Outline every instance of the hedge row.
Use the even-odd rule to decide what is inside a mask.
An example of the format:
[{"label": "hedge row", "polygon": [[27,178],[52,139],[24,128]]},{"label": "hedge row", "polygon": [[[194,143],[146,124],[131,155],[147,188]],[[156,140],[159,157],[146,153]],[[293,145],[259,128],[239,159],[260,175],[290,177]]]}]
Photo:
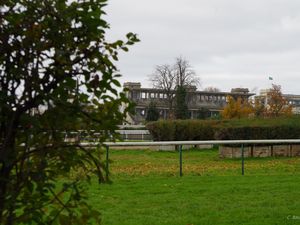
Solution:
[{"label": "hedge row", "polygon": [[299,139],[300,137],[300,126],[298,125],[280,125],[282,126],[275,125],[277,126],[257,127],[258,126],[252,127],[251,126],[241,127],[221,128],[215,131],[215,133],[214,138],[218,140],[245,140],[250,139],[248,140],[263,139]]},{"label": "hedge row", "polygon": [[230,140],[273,139],[300,139],[300,118],[298,122],[290,123],[272,123],[259,125],[256,123],[252,126],[248,124],[243,126],[234,122],[231,125],[228,121],[200,120],[168,120],[153,122],[145,125],[152,135],[154,141],[170,141],[193,140]]},{"label": "hedge row", "polygon": [[149,123],[146,126],[150,132],[152,136],[154,141],[173,141],[194,140],[210,140],[214,139],[215,130],[216,122],[212,121],[188,120],[163,120],[155,122]]}]

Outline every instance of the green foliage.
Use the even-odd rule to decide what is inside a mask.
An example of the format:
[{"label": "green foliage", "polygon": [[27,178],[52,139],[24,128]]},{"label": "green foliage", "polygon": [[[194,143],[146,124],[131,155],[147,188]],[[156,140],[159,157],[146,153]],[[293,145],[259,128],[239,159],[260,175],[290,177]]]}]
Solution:
[{"label": "green foliage", "polygon": [[149,130],[152,136],[155,141],[170,141],[191,140],[212,140],[214,137],[214,128],[216,125],[216,121],[188,120],[166,120],[162,121],[148,123],[146,126]]},{"label": "green foliage", "polygon": [[[109,26],[103,18],[105,14],[103,10],[107,0],[68,1],[64,0],[39,1],[17,0],[0,2],[0,159],[0,224],[81,224],[100,223],[100,214],[87,205],[83,183],[88,182],[91,175],[96,174],[100,182],[104,181],[100,149],[87,149],[82,147],[77,143],[68,144],[64,142],[64,130],[89,129],[94,129],[103,131],[99,138],[100,142],[104,141],[124,119],[128,109],[123,112],[119,111],[120,105],[130,103],[123,93],[117,93],[116,88],[121,86],[117,79],[120,75],[116,73],[117,69],[114,64],[120,50],[127,51],[129,46],[138,41],[136,34],[128,33],[125,41],[118,40],[109,44],[105,38],[105,33]],[[61,187],[57,186],[57,180],[66,177],[65,181]],[[84,171],[80,176],[75,171]]]},{"label": "green foliage", "polygon": [[212,140],[217,139],[217,140],[260,139],[287,139],[300,138],[300,118],[296,115],[295,117],[258,119],[258,118],[251,119],[211,120],[167,120],[148,123],[146,127],[150,132],[155,141],[168,141],[191,140]]},{"label": "green foliage", "polygon": [[298,124],[300,121],[300,116],[298,115],[294,115],[296,116],[288,117],[266,118],[248,118],[234,119],[222,120],[221,122],[223,127],[234,127],[253,126],[257,126],[261,127],[268,126],[274,126],[279,125],[277,126],[293,125]]},{"label": "green foliage", "polygon": [[146,121],[157,121],[159,118],[159,112],[157,108],[156,109],[156,105],[155,103],[151,101],[147,109]]},{"label": "green foliage", "polygon": [[150,131],[151,135],[152,136],[154,141],[161,141],[174,140],[175,136],[176,129],[175,128],[175,120],[160,120],[156,122],[147,123],[146,126],[146,128]]},{"label": "green foliage", "polygon": [[[294,118],[260,119],[251,119],[240,121],[236,120],[230,121],[225,121],[219,129],[215,131],[215,139],[222,140],[238,140],[273,139],[300,139],[300,119],[296,117]],[[228,145],[231,146],[236,146],[234,145]]]},{"label": "green foliage", "polygon": [[216,134],[216,139],[227,140],[237,140],[250,139],[248,140],[254,139],[252,140],[259,139],[299,139],[300,137],[300,126],[269,126],[259,127],[253,126],[247,127],[249,126],[245,127],[241,127],[223,128],[219,129],[217,133]]},{"label": "green foliage", "polygon": [[211,117],[211,111],[210,113],[209,109],[205,108],[200,108],[197,112],[197,119],[206,119]]},{"label": "green foliage", "polygon": [[186,94],[187,96],[186,89],[182,86],[178,86],[176,90],[176,94],[175,98],[176,100],[175,111],[175,115],[176,119],[188,119],[189,117],[188,107],[186,101]]}]

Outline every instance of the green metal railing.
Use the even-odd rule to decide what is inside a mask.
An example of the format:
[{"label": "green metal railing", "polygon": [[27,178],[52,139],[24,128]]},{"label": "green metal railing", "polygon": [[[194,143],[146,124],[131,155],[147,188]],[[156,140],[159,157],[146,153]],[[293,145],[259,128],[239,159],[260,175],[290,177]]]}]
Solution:
[{"label": "green metal railing", "polygon": [[[101,144],[106,147],[106,166],[105,164],[106,172],[107,179],[109,175],[109,147],[142,146],[176,146],[179,151],[179,177],[183,176],[183,166],[182,168],[183,160],[183,145],[213,145],[215,144],[219,145],[234,144],[241,146],[241,174],[244,175],[245,173],[245,168],[244,145],[247,144],[300,144],[300,139],[278,139],[274,140],[224,140],[218,141],[220,140],[202,141],[173,141],[151,142],[105,142]],[[80,143],[84,147],[92,147],[99,146],[101,143]]]}]

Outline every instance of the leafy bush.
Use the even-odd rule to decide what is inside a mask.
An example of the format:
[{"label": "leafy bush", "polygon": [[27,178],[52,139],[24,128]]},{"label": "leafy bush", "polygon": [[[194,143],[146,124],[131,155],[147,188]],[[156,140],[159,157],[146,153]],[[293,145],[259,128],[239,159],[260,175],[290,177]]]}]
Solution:
[{"label": "leafy bush", "polygon": [[188,120],[161,120],[161,121],[149,123],[146,126],[149,130],[155,142],[156,141],[170,141],[191,140],[210,140],[214,139],[214,130],[216,127],[217,121]]},{"label": "leafy bush", "polygon": [[300,118],[296,116],[291,118],[261,119],[252,119],[230,120],[165,120],[149,123],[146,126],[152,135],[154,141],[170,141],[193,140],[235,140],[266,139],[295,139],[300,138]]},{"label": "leafy bush", "polygon": [[252,126],[223,128],[217,129],[219,130],[215,132],[215,139],[222,140],[241,140],[246,139],[244,140],[259,139],[295,139],[300,138],[300,126],[296,124],[294,125],[286,125],[264,126],[256,126],[250,127]]},{"label": "leafy bush", "polygon": [[175,124],[170,121],[165,120],[160,120],[160,121],[148,123],[146,126],[146,127],[150,132],[152,136],[154,141],[167,141],[174,140],[175,132]]}]

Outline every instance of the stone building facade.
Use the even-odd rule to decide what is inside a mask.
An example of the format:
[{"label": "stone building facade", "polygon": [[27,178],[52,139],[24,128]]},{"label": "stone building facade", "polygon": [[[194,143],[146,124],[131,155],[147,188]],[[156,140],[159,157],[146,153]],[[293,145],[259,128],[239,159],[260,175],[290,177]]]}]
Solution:
[{"label": "stone building facade", "polygon": [[[169,103],[166,92],[162,89],[146,88],[142,88],[140,83],[128,82],[124,83],[124,87],[128,89],[127,96],[131,101],[135,103],[135,114],[131,115],[127,118],[128,122],[132,124],[139,124],[144,122],[146,118],[147,113],[147,109],[151,101],[155,103],[160,115],[160,119],[165,119],[169,118],[170,114],[170,110]],[[186,100],[188,107],[189,114],[191,119],[198,119],[199,111],[205,109],[209,112],[212,117],[219,114],[226,104],[227,96],[231,96],[236,99],[240,97],[244,100],[247,101],[250,96],[255,95],[249,92],[248,88],[234,88],[229,92],[215,92],[197,91],[196,87],[192,86],[187,89],[187,98]],[[172,91],[172,95],[175,96],[175,91]]]}]

